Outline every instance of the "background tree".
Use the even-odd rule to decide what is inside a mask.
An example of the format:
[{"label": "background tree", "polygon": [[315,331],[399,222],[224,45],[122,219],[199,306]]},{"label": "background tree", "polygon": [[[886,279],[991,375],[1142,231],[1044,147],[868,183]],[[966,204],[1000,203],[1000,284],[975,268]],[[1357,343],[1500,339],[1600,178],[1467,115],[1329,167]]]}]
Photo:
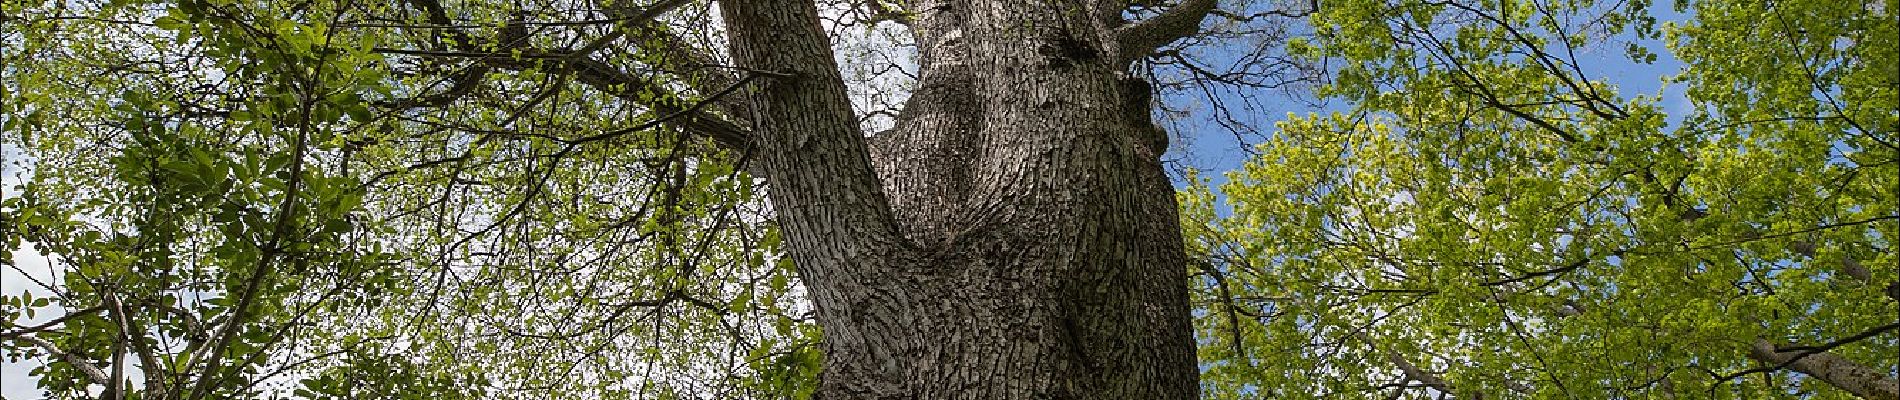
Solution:
[{"label": "background tree", "polygon": [[[1900,148],[1894,3],[1678,2],[1686,20],[1657,25],[1647,2],[1426,2],[1349,1],[1328,3],[1313,19],[1317,34],[1293,45],[1297,53],[1334,62],[1324,94],[1352,102],[1351,112],[1288,117],[1257,158],[1221,188],[1233,203],[1232,218],[1217,218],[1207,188],[1190,192],[1187,216],[1193,250],[1209,258],[1196,296],[1213,317],[1201,319],[1206,384],[1222,397],[1553,398],[1893,398],[1900,339],[1895,237],[1900,237]],[[1680,105],[1659,93],[1634,94],[1605,82],[1603,72],[1580,55],[1623,48],[1636,63],[1653,62],[1656,40],[1684,66],[1663,80],[1687,95]]]}]

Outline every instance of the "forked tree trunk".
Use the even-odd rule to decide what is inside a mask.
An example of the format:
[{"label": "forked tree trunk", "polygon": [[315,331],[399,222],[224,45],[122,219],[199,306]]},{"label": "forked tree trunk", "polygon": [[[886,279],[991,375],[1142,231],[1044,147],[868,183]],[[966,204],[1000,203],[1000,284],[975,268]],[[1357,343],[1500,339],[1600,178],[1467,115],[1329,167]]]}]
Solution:
[{"label": "forked tree trunk", "polygon": [[1129,52],[1153,48],[1155,31],[1118,40],[1119,8],[1098,10],[1078,2],[999,0],[970,2],[947,0],[910,2],[910,25],[921,47],[921,82],[894,130],[868,140],[859,129],[811,1],[726,0],[721,5],[739,67],[791,74],[762,83],[750,96],[760,127],[753,140],[757,167],[770,183],[770,197],[823,329],[826,355],[818,396],[824,399],[1186,399],[1198,398],[1198,373],[1187,298],[1187,270],[1172,189],[1157,158],[1165,146],[1150,120],[1146,84],[1125,77]]}]

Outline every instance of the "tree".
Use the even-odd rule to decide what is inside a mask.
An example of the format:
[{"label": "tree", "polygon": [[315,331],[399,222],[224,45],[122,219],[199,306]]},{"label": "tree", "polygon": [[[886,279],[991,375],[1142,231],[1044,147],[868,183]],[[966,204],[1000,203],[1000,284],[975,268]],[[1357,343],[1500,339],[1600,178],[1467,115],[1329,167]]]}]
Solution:
[{"label": "tree", "polygon": [[[1159,161],[1169,139],[1151,120],[1152,89],[1139,64],[1173,43],[1201,33],[1210,14],[1240,25],[1268,16],[1216,12],[1216,1],[934,1],[827,4],[799,1],[652,2],[310,1],[272,3],[186,0],[6,4],[8,56],[7,141],[32,157],[34,177],[6,207],[8,250],[30,242],[79,273],[45,285],[74,318],[8,330],[8,339],[44,343],[43,353],[75,356],[41,375],[48,388],[75,397],[135,393],[142,398],[244,397],[276,390],[319,397],[396,384],[359,380],[391,376],[472,396],[814,396],[824,398],[1194,398],[1200,390],[1186,286],[1188,269],[1171,185]],[[828,19],[898,31],[916,47],[913,90],[889,129],[869,135],[855,111],[826,31]],[[94,287],[131,288],[140,305],[132,314],[82,313],[116,298]],[[161,305],[202,324],[155,330],[130,321],[171,321]],[[629,330],[689,344],[642,345],[621,335]],[[137,352],[146,362],[124,361],[124,349],[153,343],[186,345]],[[822,341],[791,299],[807,298]],[[133,369],[155,383],[124,386],[123,372]],[[762,181],[770,210],[748,209]],[[637,377],[615,360],[646,362]],[[522,315],[496,319],[494,309],[521,309]],[[592,384],[556,392],[566,378]],[[806,386],[822,354],[817,387]],[[697,361],[665,364],[666,354]]]},{"label": "tree", "polygon": [[[1216,317],[1198,321],[1214,342],[1202,348],[1211,392],[1243,393],[1242,386],[1283,398],[1354,396],[1486,398],[1896,398],[1900,287],[1894,238],[1900,236],[1900,135],[1900,86],[1893,1],[1857,3],[1714,1],[1677,2],[1685,20],[1658,25],[1646,2],[1331,2],[1312,20],[1320,31],[1294,51],[1337,64],[1325,93],[1353,103],[1352,112],[1288,117],[1251,163],[1221,188],[1234,204],[1232,218],[1216,218],[1209,188],[1190,191],[1187,214],[1193,251],[1209,258],[1197,296]],[[1657,39],[1683,66],[1661,79],[1687,96],[1677,105],[1660,93],[1637,94],[1606,82],[1604,68],[1578,55],[1624,48],[1635,64],[1654,62]]]},{"label": "tree", "polygon": [[752,139],[791,258],[809,290],[826,337],[819,398],[1193,398],[1198,390],[1185,290],[1185,270],[1172,197],[1145,114],[1130,115],[1125,100],[1142,99],[1120,74],[1134,58],[1194,30],[1213,2],[1188,2],[1150,20],[1119,27],[1121,7],[1102,4],[1015,2],[916,4],[913,25],[922,56],[919,88],[894,129],[867,145],[852,113],[813,5],[799,2],[771,4],[734,1],[721,8],[739,67],[786,75],[762,84],[751,105],[761,127]]}]

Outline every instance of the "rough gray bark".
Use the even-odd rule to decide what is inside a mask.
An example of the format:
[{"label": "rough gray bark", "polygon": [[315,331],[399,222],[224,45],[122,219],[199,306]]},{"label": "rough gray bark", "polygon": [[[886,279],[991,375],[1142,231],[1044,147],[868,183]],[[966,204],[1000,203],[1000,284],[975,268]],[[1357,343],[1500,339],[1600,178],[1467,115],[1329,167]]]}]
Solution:
[{"label": "rough gray bark", "polygon": [[[750,97],[759,127],[752,144],[791,254],[810,292],[825,339],[826,360],[817,397],[827,399],[1186,399],[1198,398],[1198,374],[1186,291],[1187,268],[1172,189],[1157,158],[1165,148],[1147,114],[1147,85],[1125,76],[1127,56],[1110,54],[1112,49],[1156,46],[1169,29],[1126,29],[1110,2],[924,0],[912,3],[910,24],[922,52],[919,87],[893,130],[868,141],[857,127],[813,4],[808,1],[722,0],[735,62],[744,68],[792,74],[764,82]],[[1143,32],[1135,47],[1113,45],[1131,40],[1117,31]],[[1166,23],[1199,25],[1200,15],[1174,17]]]}]

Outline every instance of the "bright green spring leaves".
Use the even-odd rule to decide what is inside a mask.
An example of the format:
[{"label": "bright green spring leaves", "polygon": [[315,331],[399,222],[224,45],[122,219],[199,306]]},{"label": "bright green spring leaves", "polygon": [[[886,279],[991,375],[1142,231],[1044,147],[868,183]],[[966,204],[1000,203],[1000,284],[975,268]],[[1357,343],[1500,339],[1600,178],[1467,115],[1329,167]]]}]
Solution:
[{"label": "bright green spring leaves", "polygon": [[[1852,398],[1847,392],[1800,372],[1734,375],[1765,364],[1749,354],[1759,340],[1784,347],[1828,345],[1869,331],[1881,333],[1828,350],[1892,379],[1900,349],[1895,296],[1883,293],[1895,282],[1900,221],[1900,146],[1894,2],[1708,2],[1684,4],[1689,20],[1657,24],[1644,3],[1353,1],[1328,3],[1312,21],[1320,32],[1294,50],[1337,63],[1336,80],[1322,91],[1358,106],[1353,113],[1290,117],[1250,164],[1221,189],[1234,203],[1232,217],[1217,217],[1204,185],[1183,196],[1192,250],[1208,258],[1196,302],[1208,311],[1199,321],[1206,384],[1217,398],[1434,397],[1442,391],[1461,398]],[[1618,89],[1586,61],[1615,49],[1640,63],[1656,58],[1642,43],[1658,40],[1687,66],[1669,80],[1688,94],[1684,104]]]},{"label": "bright green spring leaves", "polygon": [[[227,398],[258,390],[254,378],[305,353],[269,350],[313,345],[308,326],[324,322],[313,309],[369,301],[406,277],[403,270],[391,268],[388,254],[358,231],[363,188],[335,165],[315,161],[341,150],[340,136],[369,119],[363,96],[379,89],[383,75],[359,66],[381,62],[367,42],[336,43],[359,38],[326,30],[320,23],[295,21],[281,8],[259,8],[242,20],[216,17],[231,10],[232,4],[191,2],[172,5],[117,2],[66,5],[77,9],[26,9],[10,25],[6,72],[5,143],[14,168],[31,168],[31,179],[7,183],[20,194],[0,204],[8,253],[28,243],[53,260],[51,270],[23,272],[69,319],[51,326],[7,318],[9,356],[66,354],[34,372],[49,397]],[[55,12],[91,17],[60,23],[40,18]],[[94,23],[157,16],[151,25]]]},{"label": "bright green spring leaves", "polygon": [[[521,18],[515,2],[455,2],[450,23],[432,22],[431,2],[242,2],[192,1],[5,2],[2,143],[11,167],[31,170],[0,205],[0,250],[22,254],[28,244],[52,263],[46,296],[0,298],[1,355],[28,358],[49,398],[109,397],[99,386],[138,398],[532,398],[796,397],[808,393],[816,371],[816,331],[796,305],[797,287],[740,156],[673,130],[635,128],[662,116],[645,102],[687,102],[704,93],[610,93],[582,83],[577,70],[517,58],[475,59],[462,53],[491,51],[502,20]],[[655,53],[603,50],[595,67],[651,72]],[[533,45],[556,46],[556,38],[605,36],[616,24],[547,26]],[[56,310],[76,317],[40,327]],[[580,18],[546,10],[535,19]]]}]

